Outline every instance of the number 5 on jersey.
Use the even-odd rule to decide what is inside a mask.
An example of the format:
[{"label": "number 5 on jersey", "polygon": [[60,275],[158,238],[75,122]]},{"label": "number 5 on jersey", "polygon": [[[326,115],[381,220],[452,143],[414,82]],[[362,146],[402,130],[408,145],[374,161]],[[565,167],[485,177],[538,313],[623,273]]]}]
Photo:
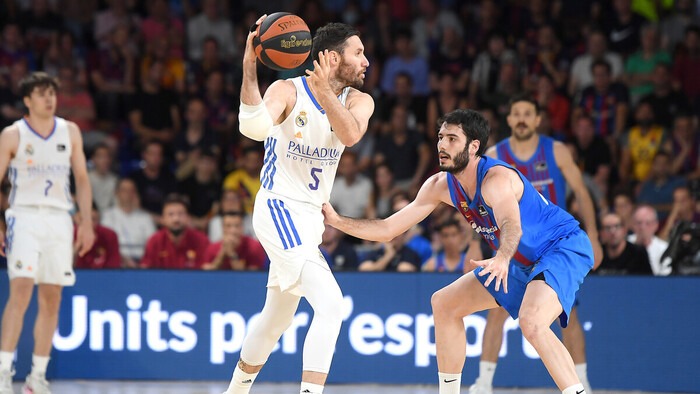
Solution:
[{"label": "number 5 on jersey", "polygon": [[316,174],[322,172],[322,168],[315,168],[315,167],[311,169],[311,176],[313,179],[315,183],[309,183],[308,185],[311,190],[316,190],[318,189],[320,180]]}]

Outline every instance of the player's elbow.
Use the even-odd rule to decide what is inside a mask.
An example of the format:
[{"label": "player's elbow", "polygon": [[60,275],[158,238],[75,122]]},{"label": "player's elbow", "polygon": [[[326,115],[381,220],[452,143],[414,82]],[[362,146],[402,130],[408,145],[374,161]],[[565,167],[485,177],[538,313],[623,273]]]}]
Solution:
[{"label": "player's elbow", "polygon": [[338,137],[341,143],[347,147],[351,147],[358,143],[361,139],[363,135],[359,132],[355,133],[356,132],[349,132],[351,133],[344,133],[344,136],[338,135]]}]

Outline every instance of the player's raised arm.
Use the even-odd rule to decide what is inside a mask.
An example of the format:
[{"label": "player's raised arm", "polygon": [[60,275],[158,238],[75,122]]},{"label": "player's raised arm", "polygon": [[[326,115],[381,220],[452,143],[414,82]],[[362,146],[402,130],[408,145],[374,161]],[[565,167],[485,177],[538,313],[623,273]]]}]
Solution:
[{"label": "player's raised arm", "polygon": [[481,188],[481,192],[485,202],[491,207],[500,232],[498,250],[493,258],[471,264],[483,266],[485,268],[478,274],[482,276],[491,273],[485,284],[487,288],[495,278],[495,290],[498,291],[502,280],[504,292],[508,293],[507,280],[510,259],[516,254],[522,233],[519,204],[519,200],[522,195],[524,186],[517,173],[505,167],[498,166],[491,169],[484,179]]},{"label": "player's raised arm", "polygon": [[338,215],[329,203],[323,204],[323,212],[326,223],[352,236],[363,239],[381,242],[387,242],[406,231],[429,215],[441,201],[439,190],[441,179],[444,183],[444,174],[435,174],[424,183],[414,201],[399,211],[385,219],[356,219]]},{"label": "player's raised arm", "polygon": [[[239,120],[239,130],[245,136],[257,141],[263,141],[275,123],[279,123],[284,117],[289,99],[296,100],[293,83],[281,80],[275,82],[267,89],[264,100],[259,90],[256,67],[257,61],[253,45],[253,39],[258,33],[253,30],[247,37],[243,61],[243,77],[240,97]],[[265,14],[255,22],[257,26],[266,18]]]}]

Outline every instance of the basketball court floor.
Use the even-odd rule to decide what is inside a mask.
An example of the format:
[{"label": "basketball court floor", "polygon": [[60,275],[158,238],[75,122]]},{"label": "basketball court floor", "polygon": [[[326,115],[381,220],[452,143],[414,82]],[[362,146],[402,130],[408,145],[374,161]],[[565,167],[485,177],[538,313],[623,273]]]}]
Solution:
[{"label": "basketball court floor", "polygon": [[[160,382],[138,381],[52,381],[51,388],[53,394],[220,394],[227,388],[228,382]],[[408,385],[404,386],[388,385],[328,385],[323,394],[434,394],[438,392],[437,386],[428,386]],[[299,390],[299,384],[290,383],[286,384],[271,384],[261,383],[254,386],[250,394],[297,394]],[[557,394],[561,392],[553,388],[537,389],[495,388],[493,394],[523,393],[528,394]],[[643,394],[639,391],[615,391],[595,390],[595,394],[621,394],[628,393]],[[15,383],[15,392],[20,393],[21,383]],[[462,392],[467,393],[469,388],[463,385]]]}]

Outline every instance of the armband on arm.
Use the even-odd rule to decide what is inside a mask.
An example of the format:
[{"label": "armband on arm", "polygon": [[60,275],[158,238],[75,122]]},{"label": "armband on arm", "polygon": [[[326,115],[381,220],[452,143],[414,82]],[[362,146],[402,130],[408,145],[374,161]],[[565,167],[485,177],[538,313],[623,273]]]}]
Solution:
[{"label": "armband on arm", "polygon": [[256,141],[263,141],[267,136],[270,130],[273,126],[273,121],[268,112],[264,102],[257,105],[248,105],[241,102],[239,110],[239,130],[243,135]]}]

